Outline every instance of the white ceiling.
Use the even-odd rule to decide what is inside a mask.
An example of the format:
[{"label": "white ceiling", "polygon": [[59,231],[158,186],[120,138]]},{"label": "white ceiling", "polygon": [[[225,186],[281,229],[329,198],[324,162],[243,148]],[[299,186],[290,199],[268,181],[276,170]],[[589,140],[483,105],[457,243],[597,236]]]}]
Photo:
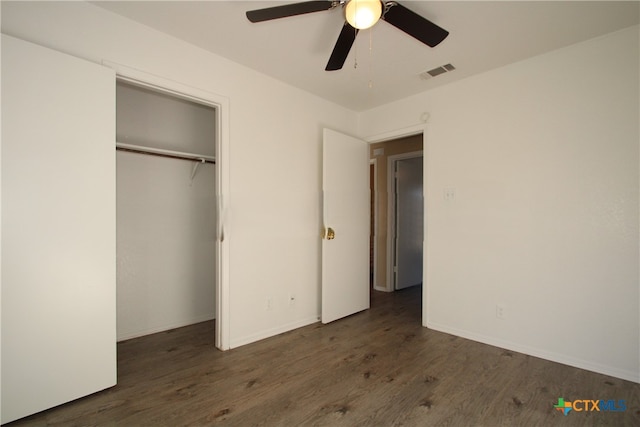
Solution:
[{"label": "white ceiling", "polygon": [[[449,31],[450,35],[438,47],[430,48],[383,21],[368,30],[361,31],[342,70],[329,72],[324,69],[344,21],[342,8],[253,24],[246,19],[245,11],[283,4],[287,1],[123,1],[93,2],[104,8],[178,38],[356,111],[362,111],[463,78],[636,24],[640,21],[640,1],[405,1],[399,0],[402,4]],[[418,74],[448,63],[454,64],[456,70],[428,80],[421,79]],[[592,64],[604,69],[608,64]]]}]

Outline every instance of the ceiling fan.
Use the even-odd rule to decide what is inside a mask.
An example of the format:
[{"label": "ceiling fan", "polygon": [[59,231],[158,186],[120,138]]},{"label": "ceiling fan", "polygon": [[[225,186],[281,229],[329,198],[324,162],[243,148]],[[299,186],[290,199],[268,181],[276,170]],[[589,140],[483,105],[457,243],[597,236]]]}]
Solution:
[{"label": "ceiling fan", "polygon": [[279,6],[254,10],[246,12],[247,18],[253,23],[310,13],[334,9],[341,5],[344,7],[346,20],[325,69],[327,71],[338,70],[342,68],[359,30],[371,27],[381,19],[410,35],[430,47],[435,47],[448,36],[449,32],[405,7],[394,1],[368,0],[321,0],[287,4]]}]

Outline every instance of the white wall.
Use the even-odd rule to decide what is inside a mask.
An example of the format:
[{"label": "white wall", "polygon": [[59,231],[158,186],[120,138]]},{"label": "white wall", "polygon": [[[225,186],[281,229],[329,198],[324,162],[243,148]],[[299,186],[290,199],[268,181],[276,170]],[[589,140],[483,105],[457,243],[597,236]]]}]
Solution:
[{"label": "white wall", "polygon": [[[630,380],[640,381],[639,257],[639,138],[638,26],[495,70],[367,112],[362,115],[362,133],[370,135],[382,134],[416,124],[422,112],[430,112],[425,148],[426,229],[425,274],[425,318],[427,327]],[[447,203],[443,196],[444,188],[455,188],[456,200]],[[505,306],[506,319],[496,319],[496,305]]]},{"label": "white wall", "polygon": [[[316,321],[319,311],[321,134],[324,126],[352,134],[356,132],[357,115],[353,112],[291,87],[222,58],[86,3],[70,2],[18,2],[2,4],[2,32],[97,62],[106,60],[226,97],[230,100],[230,149],[228,211],[225,238],[229,241],[230,311],[230,345],[235,346]],[[290,291],[297,295],[296,307],[290,310],[286,303]],[[266,297],[273,299],[273,310],[266,311]]]},{"label": "white wall", "polygon": [[209,156],[215,156],[216,116],[214,108],[172,95],[129,84],[124,82],[119,82],[116,89],[116,117],[117,121],[116,138],[117,142],[145,146],[160,149],[178,151]]},{"label": "white wall", "polygon": [[215,166],[210,164],[200,165],[191,184],[192,162],[124,152],[117,152],[117,172],[117,339],[121,340],[208,320],[215,318],[215,243],[216,237]]}]

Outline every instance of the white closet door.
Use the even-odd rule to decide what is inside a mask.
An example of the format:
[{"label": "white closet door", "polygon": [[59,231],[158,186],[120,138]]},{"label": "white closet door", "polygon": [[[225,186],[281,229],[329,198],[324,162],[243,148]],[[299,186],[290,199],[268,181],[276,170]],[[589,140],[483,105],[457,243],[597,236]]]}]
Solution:
[{"label": "white closet door", "polygon": [[116,383],[115,258],[115,78],[113,71],[89,62],[3,35],[2,40],[2,320],[2,424],[112,386]]}]

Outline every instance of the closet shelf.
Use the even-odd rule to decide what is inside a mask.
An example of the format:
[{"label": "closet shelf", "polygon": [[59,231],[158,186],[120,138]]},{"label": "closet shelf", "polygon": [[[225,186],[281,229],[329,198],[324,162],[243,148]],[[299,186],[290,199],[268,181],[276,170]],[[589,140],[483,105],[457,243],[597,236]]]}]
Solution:
[{"label": "closet shelf", "polygon": [[185,160],[194,161],[202,163],[216,164],[215,157],[205,155],[183,152],[160,149],[137,145],[116,142],[116,150],[164,157]]}]

